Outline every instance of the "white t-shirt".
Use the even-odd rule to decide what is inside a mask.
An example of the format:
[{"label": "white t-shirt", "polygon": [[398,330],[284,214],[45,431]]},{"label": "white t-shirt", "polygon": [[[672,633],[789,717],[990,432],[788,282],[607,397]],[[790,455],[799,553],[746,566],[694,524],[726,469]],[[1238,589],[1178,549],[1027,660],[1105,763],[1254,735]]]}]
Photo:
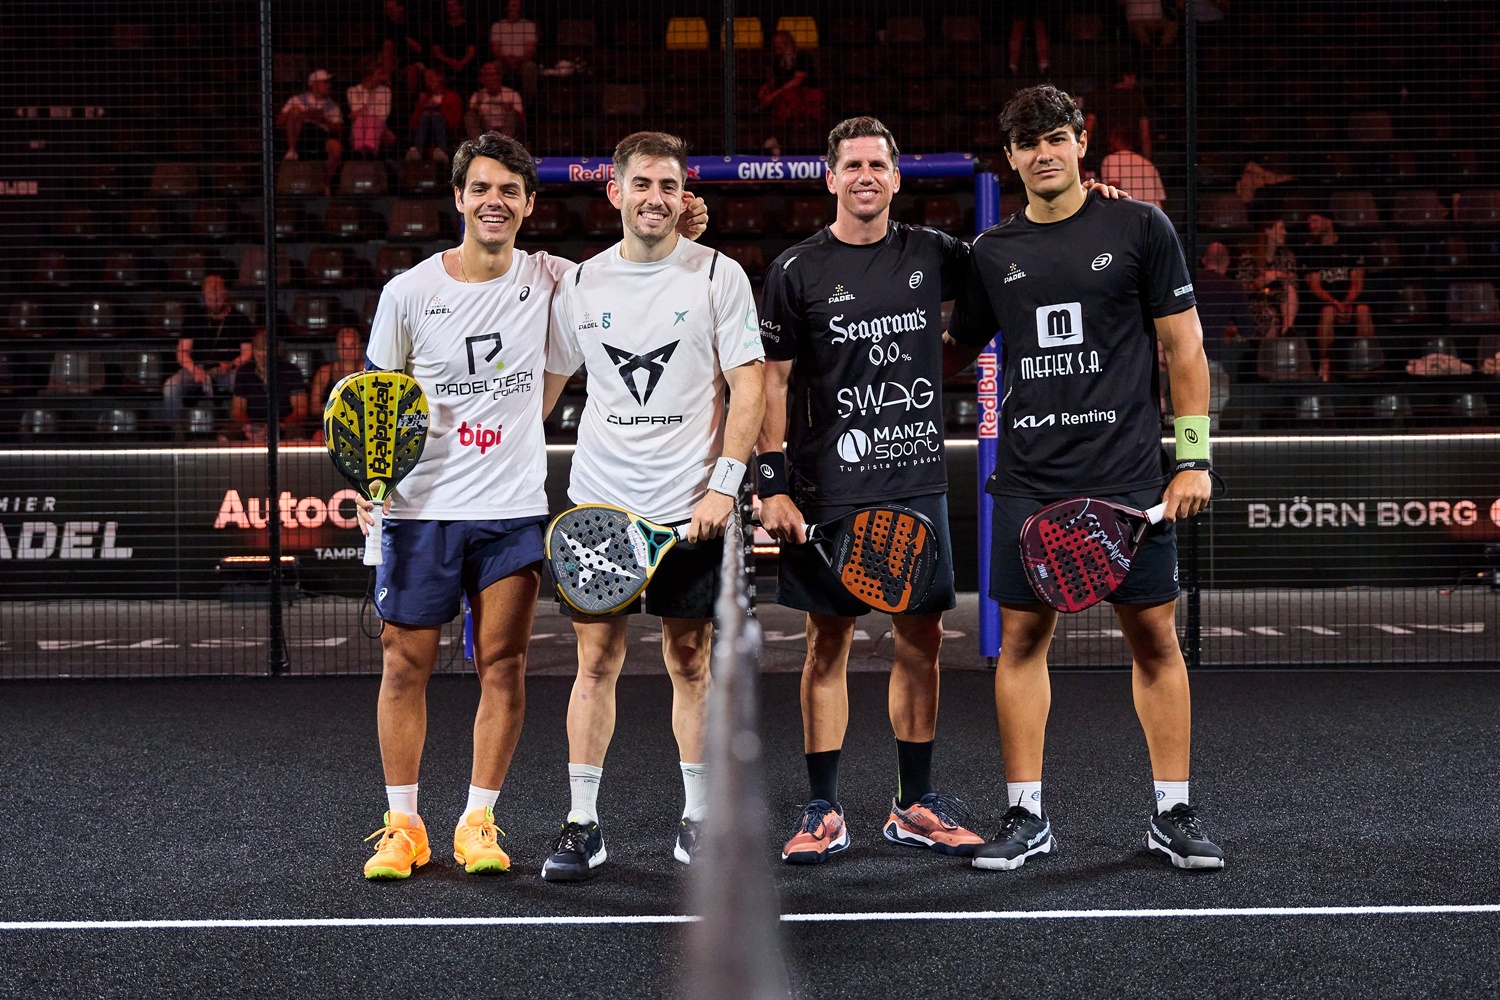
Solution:
[{"label": "white t-shirt", "polygon": [[524,56],[530,51],[535,49],[537,41],[537,28],[534,22],[524,18],[516,21],[502,20],[492,24],[490,38],[493,55],[515,58]]},{"label": "white t-shirt", "polygon": [[558,292],[546,369],[568,375],[584,363],[589,373],[588,392],[572,465],[569,496],[574,503],[609,503],[663,523],[685,522],[706,493],[708,480],[722,451],[726,404],[723,371],[764,359],[758,317],[748,278],[738,263],[710,249],[681,238],[670,255],[654,263],[630,263],[621,256],[619,244],[567,273]]},{"label": "white t-shirt", "polygon": [[386,284],[373,321],[367,355],[377,368],[405,371],[419,381],[427,397],[432,418],[423,453],[414,469],[394,491],[390,517],[411,519],[480,520],[544,515],[549,511],[545,494],[546,456],[542,414],[543,370],[554,291],[572,262],[550,255],[516,250],[509,272],[488,282],[466,283],[449,277],[437,253]]},{"label": "white t-shirt", "polygon": [[1158,208],[1164,208],[1165,196],[1164,186],[1159,172],[1152,162],[1132,150],[1113,151],[1103,159],[1099,168],[1099,177],[1102,182],[1116,186],[1134,199],[1152,203]]}]

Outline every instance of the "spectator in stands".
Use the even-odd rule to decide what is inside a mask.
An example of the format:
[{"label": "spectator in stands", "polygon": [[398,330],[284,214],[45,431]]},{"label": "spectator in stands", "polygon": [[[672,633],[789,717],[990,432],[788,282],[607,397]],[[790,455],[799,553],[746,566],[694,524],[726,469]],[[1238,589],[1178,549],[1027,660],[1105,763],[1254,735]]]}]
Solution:
[{"label": "spectator in stands", "polygon": [[424,61],[425,48],[418,34],[408,20],[406,4],[400,0],[385,0],[384,5],[382,33],[382,58],[389,80],[399,87],[404,87],[407,94],[417,91],[421,84],[421,74],[425,67]]},{"label": "spectator in stands", "polygon": [[388,123],[392,108],[392,92],[388,84],[389,76],[385,63],[378,57],[366,61],[361,82],[347,89],[346,96],[350,111],[350,144],[354,154],[377,155],[394,144],[397,138]]},{"label": "spectator in stands", "polygon": [[524,101],[528,106],[535,106],[537,78],[537,63],[536,58],[538,37],[536,24],[522,16],[523,9],[522,0],[507,0],[504,18],[491,25],[490,38],[490,53],[500,64],[503,81],[512,84],[519,83]]},{"label": "spectator in stands", "polygon": [[308,403],[311,409],[319,409],[326,404],[330,388],[343,378],[362,369],[364,365],[364,343],[356,327],[346,326],[339,329],[335,337],[335,356],[332,360],[320,366],[313,377]]},{"label": "spectator in stands", "polygon": [[1159,171],[1151,161],[1136,151],[1129,127],[1118,125],[1109,134],[1109,153],[1100,163],[1099,178],[1102,183],[1114,186],[1125,192],[1133,199],[1150,202],[1159,208],[1164,208],[1165,190]]},{"label": "spectator in stands", "polygon": [[813,64],[809,55],[798,51],[794,35],[787,31],[777,31],[773,37],[773,56],[766,81],[761,88],[758,95],[760,106],[770,112],[774,125],[781,126],[794,117],[808,117],[821,118],[824,112],[822,91],[817,90],[813,78]]},{"label": "spectator in stands", "polygon": [[1330,381],[1335,325],[1353,323],[1357,337],[1374,337],[1372,313],[1368,305],[1358,301],[1364,290],[1365,280],[1364,256],[1341,239],[1331,218],[1314,212],[1306,218],[1310,237],[1302,252],[1301,262],[1308,291],[1321,305],[1318,332],[1319,378],[1324,381]]},{"label": "spectator in stands", "polygon": [[1255,336],[1262,339],[1285,335],[1293,328],[1299,306],[1298,287],[1298,266],[1296,258],[1286,243],[1286,222],[1278,216],[1263,225],[1252,242],[1251,248],[1241,255],[1235,275],[1249,295],[1249,309]]},{"label": "spectator in stands", "polygon": [[475,138],[485,131],[496,131],[511,137],[518,137],[525,127],[525,114],[522,96],[515,90],[503,84],[498,61],[491,61],[484,64],[479,71],[480,87],[470,98],[466,123],[469,138]]},{"label": "spectator in stands", "polygon": [[[1131,148],[1150,161],[1153,155],[1153,144],[1148,105],[1138,86],[1138,74],[1132,70],[1118,73],[1113,84],[1090,98],[1085,106],[1085,126],[1093,143],[1103,144],[1116,129],[1124,130],[1131,138]],[[1105,147],[1100,145],[1097,150],[1104,153]]]},{"label": "spectator in stands", "polygon": [[1008,56],[1008,69],[1013,76],[1018,74],[1026,27],[1029,22],[1033,29],[1038,69],[1041,74],[1046,75],[1050,68],[1050,43],[1046,18],[1050,5],[1040,0],[1019,0],[1010,5],[1012,14],[1009,31]]},{"label": "spectator in stands", "polygon": [[476,80],[475,72],[477,52],[474,30],[468,21],[465,0],[445,0],[443,22],[434,33],[429,49],[430,65],[443,67],[454,89],[461,94],[472,89]]},{"label": "spectator in stands", "polygon": [[[253,443],[264,443],[267,435],[268,405],[267,380],[269,359],[265,330],[256,330],[251,341],[252,363],[236,371],[233,384],[230,439],[241,439]],[[280,356],[276,359],[278,384],[277,411],[282,439],[294,440],[303,435],[309,412],[309,403],[305,383],[299,369]]]},{"label": "spectator in stands", "polygon": [[407,160],[420,160],[425,155],[434,160],[446,162],[448,158],[447,148],[451,139],[458,136],[463,124],[464,111],[462,101],[458,93],[448,88],[445,73],[441,68],[428,68],[424,74],[425,88],[418,97],[411,118],[412,145],[407,154]]},{"label": "spectator in stands", "polygon": [[175,356],[180,369],[165,381],[162,388],[164,417],[174,428],[181,419],[186,400],[230,395],[234,373],[251,362],[251,329],[247,320],[232,307],[228,297],[225,279],[217,274],[209,274],[202,281],[202,308],[190,320],[184,335],[178,342]]},{"label": "spectator in stands", "polygon": [[308,77],[308,90],[289,99],[281,110],[276,123],[284,129],[287,147],[285,159],[289,160],[326,158],[325,183],[330,186],[337,174],[344,147],[338,136],[342,133],[343,117],[339,104],[330,97],[332,76],[326,69],[316,69]]},{"label": "spectator in stands", "polygon": [[1121,0],[1127,24],[1132,37],[1141,47],[1146,49],[1170,47],[1175,40],[1178,28],[1177,22],[1168,16],[1161,0]]},{"label": "spectator in stands", "polygon": [[1194,291],[1204,335],[1204,347],[1211,369],[1217,364],[1235,374],[1233,361],[1243,340],[1241,330],[1249,327],[1249,309],[1244,286],[1230,276],[1231,254],[1225,243],[1216,241],[1209,244],[1201,258],[1201,266],[1194,277]]}]

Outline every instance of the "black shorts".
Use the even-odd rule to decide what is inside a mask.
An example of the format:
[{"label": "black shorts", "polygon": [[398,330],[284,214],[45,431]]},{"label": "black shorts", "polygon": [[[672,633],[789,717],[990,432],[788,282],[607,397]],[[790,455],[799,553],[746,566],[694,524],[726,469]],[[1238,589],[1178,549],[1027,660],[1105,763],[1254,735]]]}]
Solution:
[{"label": "black shorts", "polygon": [[327,159],[328,153],[326,147],[328,140],[337,136],[321,128],[308,123],[304,125],[299,133],[296,149],[300,160],[322,160]]},{"label": "black shorts", "polygon": [[[860,616],[875,610],[851,594],[811,545],[783,545],[780,553],[776,602],[786,607],[817,614],[847,617]],[[909,507],[925,515],[933,524],[939,543],[940,559],[932,586],[925,598],[901,614],[929,614],[950,610],[956,606],[956,596],[946,494],[939,493],[918,497],[894,499],[888,503]],[[869,504],[817,505],[797,502],[807,524],[816,524],[835,519]]]},{"label": "black shorts", "polygon": [[[1051,500],[1009,496],[992,496],[992,526],[989,596],[1002,604],[1033,605],[1041,603],[1026,577],[1020,552],[1020,533],[1027,518]],[[1163,521],[1147,530],[1132,561],[1130,570],[1123,583],[1107,600],[1113,604],[1154,605],[1175,599],[1179,594],[1175,524]],[[1123,494],[1107,495],[1099,498],[1143,510],[1158,503],[1161,496],[1160,486]]]},{"label": "black shorts", "polygon": [[677,542],[663,559],[642,596],[617,611],[601,615],[583,614],[557,598],[559,612],[577,621],[600,620],[637,614],[643,612],[665,618],[696,619],[712,619],[718,594],[724,541],[723,536],[695,543]]}]

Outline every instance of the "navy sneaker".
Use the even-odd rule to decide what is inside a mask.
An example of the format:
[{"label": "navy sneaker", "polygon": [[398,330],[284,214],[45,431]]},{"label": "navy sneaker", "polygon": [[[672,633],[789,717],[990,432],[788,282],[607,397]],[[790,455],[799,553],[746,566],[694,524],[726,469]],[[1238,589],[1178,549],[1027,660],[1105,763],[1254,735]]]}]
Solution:
[{"label": "navy sneaker", "polygon": [[606,861],[607,855],[600,825],[596,822],[584,823],[566,822],[563,826],[552,853],[544,862],[541,874],[543,879],[550,881],[582,881],[590,877],[595,869]]},{"label": "navy sneaker", "polygon": [[1208,838],[1195,807],[1186,803],[1179,803],[1168,812],[1154,814],[1149,821],[1145,845],[1150,852],[1169,859],[1174,866],[1185,869],[1221,869],[1225,862],[1224,852]]},{"label": "navy sneaker", "polygon": [[1049,819],[1045,815],[1037,816],[1023,806],[1018,805],[1010,807],[1002,817],[1000,827],[994,838],[976,849],[972,861],[973,867],[989,870],[1011,870],[1021,867],[1031,856],[1055,852],[1056,845]]}]

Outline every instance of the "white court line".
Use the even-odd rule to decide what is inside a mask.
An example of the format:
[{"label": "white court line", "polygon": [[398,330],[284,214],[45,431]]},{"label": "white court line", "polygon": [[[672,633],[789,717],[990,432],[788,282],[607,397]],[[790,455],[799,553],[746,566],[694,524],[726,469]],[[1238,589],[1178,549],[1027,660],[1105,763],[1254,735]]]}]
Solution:
[{"label": "white court line", "polygon": [[[1145,919],[1439,915],[1456,915],[1500,913],[1500,904],[1430,905],[1063,910],[867,912],[783,914],[780,919],[784,923],[839,923],[917,921],[999,921],[1108,919]],[[371,927],[670,925],[698,922],[701,918],[690,914],[585,916],[301,918],[269,919],[15,921],[0,922],[0,931],[23,931],[265,929]]]}]

